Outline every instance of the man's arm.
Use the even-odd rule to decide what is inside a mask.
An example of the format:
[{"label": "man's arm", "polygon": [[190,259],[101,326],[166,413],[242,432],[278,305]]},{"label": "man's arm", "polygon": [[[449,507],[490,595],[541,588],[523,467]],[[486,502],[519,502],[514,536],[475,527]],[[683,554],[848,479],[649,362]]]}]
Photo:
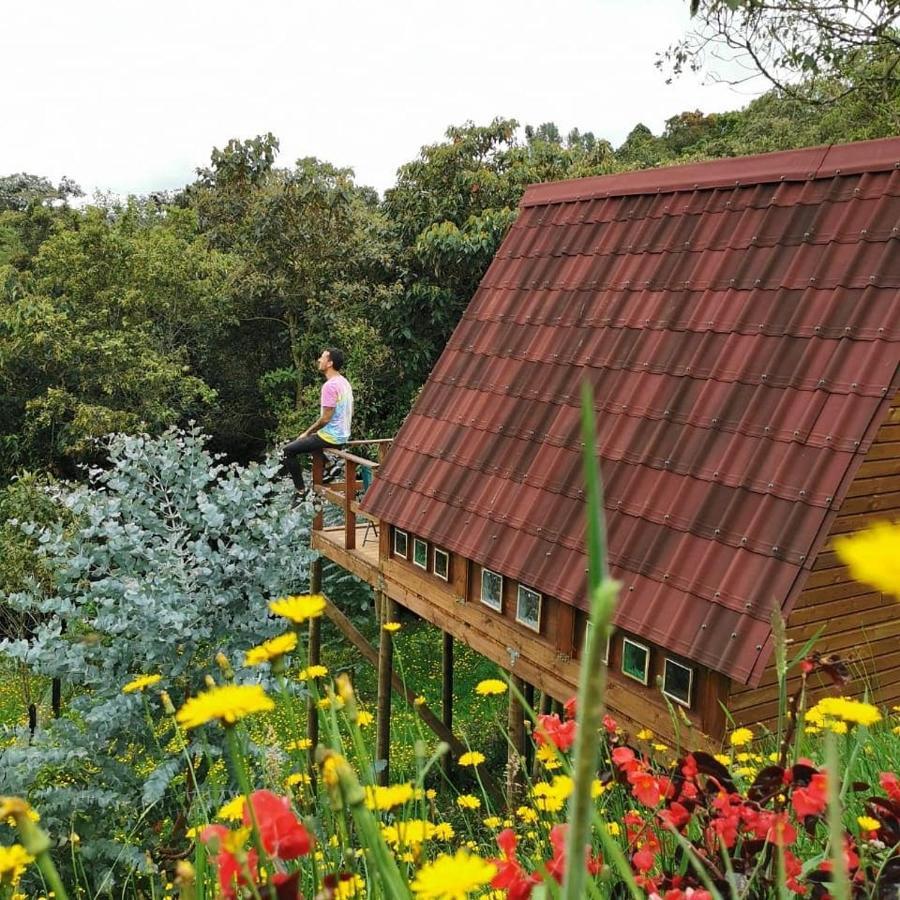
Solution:
[{"label": "man's arm", "polygon": [[318,420],[309,428],[300,435],[299,438],[305,437],[317,432],[328,423],[332,418],[336,407],[323,407],[322,412]]}]

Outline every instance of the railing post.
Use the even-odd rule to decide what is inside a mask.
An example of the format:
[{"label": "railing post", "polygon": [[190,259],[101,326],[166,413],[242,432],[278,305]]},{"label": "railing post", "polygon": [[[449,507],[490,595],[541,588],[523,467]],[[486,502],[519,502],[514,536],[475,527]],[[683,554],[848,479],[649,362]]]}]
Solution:
[{"label": "railing post", "polygon": [[[312,454],[312,479],[314,487],[323,485],[324,480],[324,466],[325,460],[323,452],[316,452]],[[312,525],[312,530],[320,530],[324,527],[323,502],[319,502],[315,504],[316,511],[313,518]]]},{"label": "railing post", "polygon": [[353,509],[355,498],[357,464],[347,459],[345,465],[345,495],[344,506],[345,528],[345,549],[350,550],[356,549],[356,515]]}]

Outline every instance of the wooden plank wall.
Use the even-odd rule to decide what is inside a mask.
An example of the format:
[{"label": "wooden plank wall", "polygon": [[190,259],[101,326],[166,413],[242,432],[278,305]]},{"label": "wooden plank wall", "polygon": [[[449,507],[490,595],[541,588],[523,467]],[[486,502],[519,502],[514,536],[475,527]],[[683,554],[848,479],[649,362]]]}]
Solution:
[{"label": "wooden plank wall", "polygon": [[[846,567],[840,564],[831,548],[831,537],[859,530],[876,519],[900,520],[900,397],[898,393],[853,482],[829,533],[829,541],[816,560],[806,586],[788,620],[787,637],[798,648],[822,629],[815,648],[822,652],[836,652],[851,662],[856,677],[847,692],[860,697],[867,686],[874,702],[893,705],[900,702],[900,606],[895,598],[880,593],[852,580]],[[740,724],[761,722],[771,725],[777,715],[777,686],[773,659],[756,688],[740,686],[730,695],[728,707]],[[828,692],[828,685],[821,683],[812,692],[812,701]],[[789,682],[789,690],[798,683],[796,678]]]}]

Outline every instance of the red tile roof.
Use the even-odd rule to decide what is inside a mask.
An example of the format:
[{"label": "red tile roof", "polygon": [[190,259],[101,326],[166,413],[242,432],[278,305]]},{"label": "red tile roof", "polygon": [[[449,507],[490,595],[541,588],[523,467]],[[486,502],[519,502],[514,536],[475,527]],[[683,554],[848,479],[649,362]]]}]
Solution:
[{"label": "red tile roof", "polygon": [[621,627],[745,683],[757,681],[771,652],[770,620],[774,607],[788,614],[900,379],[900,139],[889,139],[531,186],[516,220],[403,427],[364,504],[371,513],[550,595],[585,609],[585,520],[579,445],[579,390],[583,378],[593,385],[597,413],[598,453],[605,490],[611,568],[624,585],[615,620]]}]

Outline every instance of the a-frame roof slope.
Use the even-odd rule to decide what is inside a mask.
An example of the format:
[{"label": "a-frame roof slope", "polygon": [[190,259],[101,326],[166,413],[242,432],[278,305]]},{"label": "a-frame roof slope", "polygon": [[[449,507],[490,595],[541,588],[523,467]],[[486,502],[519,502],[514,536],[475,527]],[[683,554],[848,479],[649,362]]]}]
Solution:
[{"label": "a-frame roof slope", "polygon": [[534,186],[524,195],[520,212],[400,432],[363,506],[374,514],[546,594],[585,608],[585,515],[580,457],[579,391],[584,378],[593,385],[612,569],[623,585],[616,624],[745,683],[757,680],[770,653],[772,609],[790,612],[834,515],[900,382],[900,137]]}]

